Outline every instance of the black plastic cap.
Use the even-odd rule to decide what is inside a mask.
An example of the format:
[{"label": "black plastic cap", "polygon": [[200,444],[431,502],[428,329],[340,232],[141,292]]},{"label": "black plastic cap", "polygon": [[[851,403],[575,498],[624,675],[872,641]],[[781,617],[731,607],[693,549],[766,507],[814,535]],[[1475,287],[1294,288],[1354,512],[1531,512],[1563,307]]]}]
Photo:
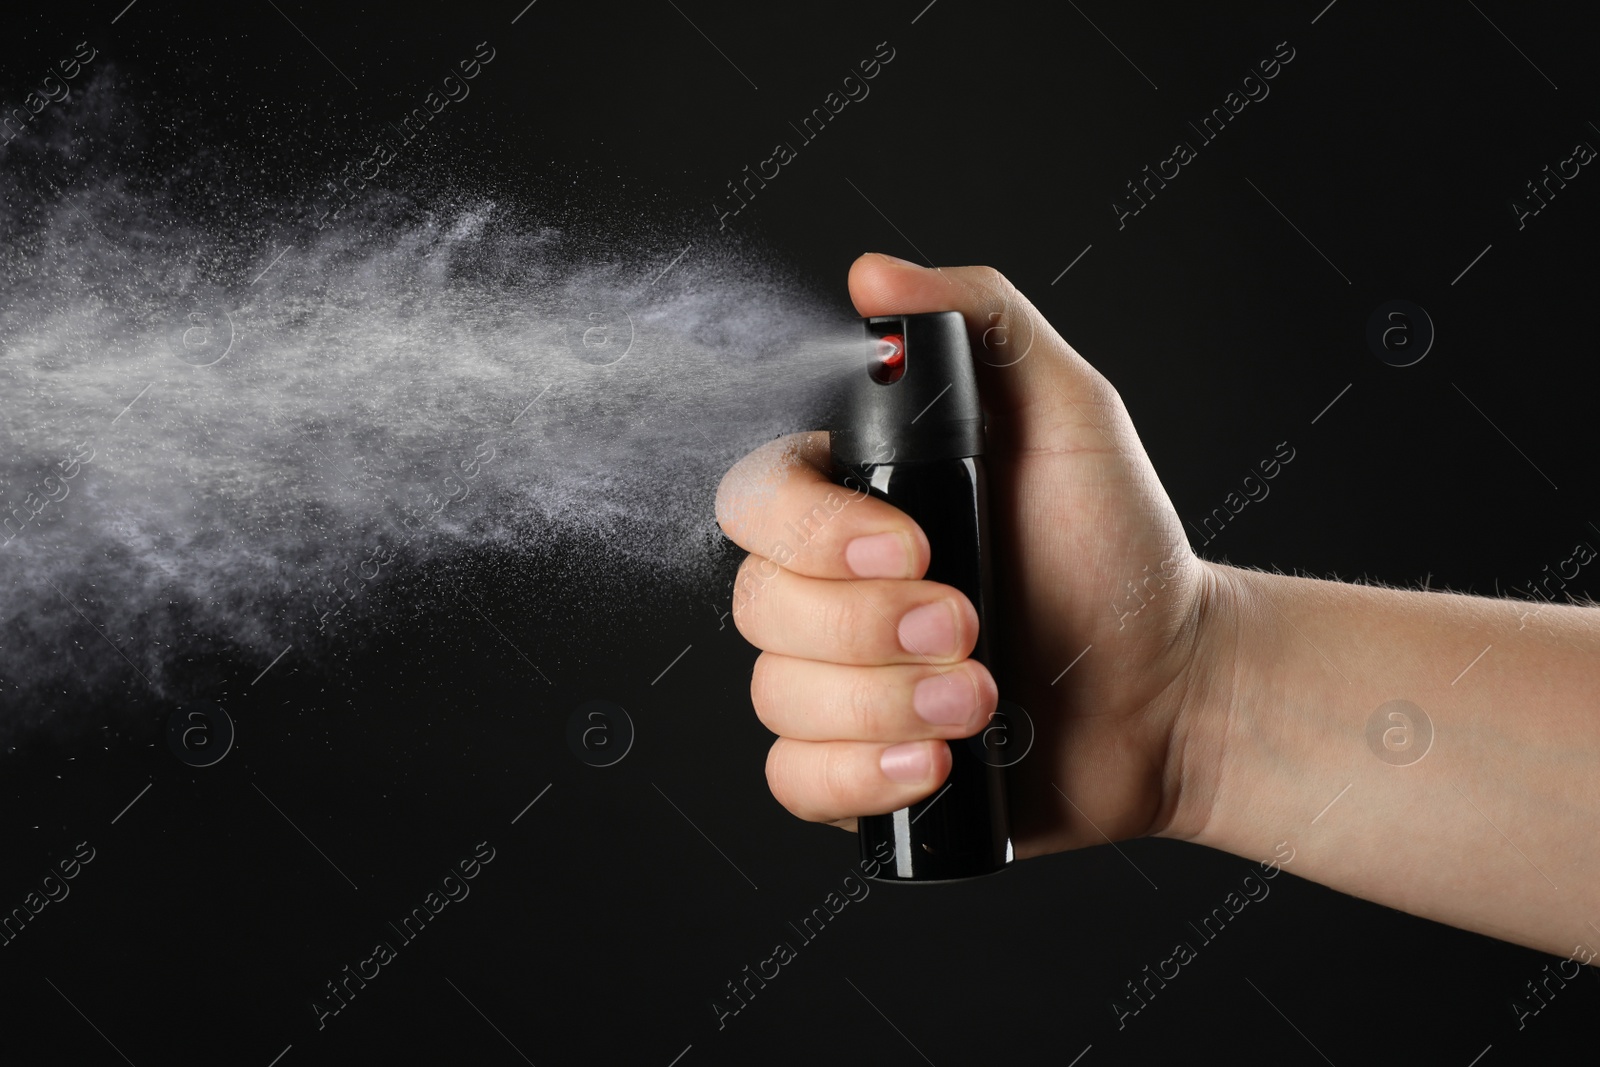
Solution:
[{"label": "black plastic cap", "polygon": [[834,462],[850,468],[885,463],[899,463],[972,457],[983,454],[983,420],[964,317],[956,311],[873,317],[863,323],[870,340],[898,333],[904,340],[905,370],[891,385],[874,380],[872,369],[876,355],[871,349],[863,365],[842,383],[829,430]]}]

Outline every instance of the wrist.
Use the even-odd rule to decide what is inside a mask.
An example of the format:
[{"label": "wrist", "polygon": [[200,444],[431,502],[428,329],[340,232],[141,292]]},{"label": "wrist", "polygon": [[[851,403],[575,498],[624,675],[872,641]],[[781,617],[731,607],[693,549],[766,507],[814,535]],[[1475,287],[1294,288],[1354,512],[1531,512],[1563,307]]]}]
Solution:
[{"label": "wrist", "polygon": [[1184,699],[1176,711],[1170,732],[1166,787],[1171,815],[1155,835],[1225,849],[1229,831],[1221,819],[1223,793],[1231,791],[1239,770],[1233,763],[1230,739],[1249,715],[1251,693],[1260,688],[1257,665],[1263,662],[1260,628],[1251,625],[1254,599],[1251,572],[1202,560],[1198,595],[1194,606],[1196,637],[1184,689]]}]

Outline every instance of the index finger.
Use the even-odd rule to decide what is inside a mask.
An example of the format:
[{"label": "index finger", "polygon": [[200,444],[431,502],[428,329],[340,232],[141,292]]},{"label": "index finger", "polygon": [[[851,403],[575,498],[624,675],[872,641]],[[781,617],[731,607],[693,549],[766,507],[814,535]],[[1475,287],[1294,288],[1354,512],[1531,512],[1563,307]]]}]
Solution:
[{"label": "index finger", "polygon": [[754,450],[728,470],[715,495],[718,523],[729,538],[747,551],[771,559],[793,573],[820,578],[920,578],[928,567],[929,547],[925,534],[904,512],[871,495],[859,476],[847,473],[839,484],[828,476],[831,467],[827,432],[812,432],[779,438]]}]

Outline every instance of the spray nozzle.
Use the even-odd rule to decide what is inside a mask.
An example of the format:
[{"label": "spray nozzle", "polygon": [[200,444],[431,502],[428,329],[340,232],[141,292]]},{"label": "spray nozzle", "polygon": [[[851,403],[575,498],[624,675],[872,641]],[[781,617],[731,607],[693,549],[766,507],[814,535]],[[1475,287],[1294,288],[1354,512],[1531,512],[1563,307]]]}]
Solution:
[{"label": "spray nozzle", "polygon": [[870,317],[863,324],[871,352],[865,356],[867,375],[854,370],[839,381],[825,425],[829,429],[833,457],[839,465],[852,469],[863,465],[973,457],[983,453],[983,423],[967,329],[961,312],[946,311]]},{"label": "spray nozzle", "polygon": [[868,369],[872,379],[880,384],[888,385],[900,380],[905,371],[906,357],[904,336],[892,333],[876,339],[874,357]]}]

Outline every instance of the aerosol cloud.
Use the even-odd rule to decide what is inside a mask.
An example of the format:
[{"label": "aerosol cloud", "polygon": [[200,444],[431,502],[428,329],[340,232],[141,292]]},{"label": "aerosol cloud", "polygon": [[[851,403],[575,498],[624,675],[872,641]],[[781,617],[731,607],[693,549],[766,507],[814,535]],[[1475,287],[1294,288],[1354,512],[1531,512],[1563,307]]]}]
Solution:
[{"label": "aerosol cloud", "polygon": [[[713,233],[651,232],[634,224],[614,238],[599,237],[592,219],[547,217],[535,203],[438,189],[372,189],[333,226],[310,226],[312,207],[261,197],[247,227],[237,214],[185,210],[196,176],[182,167],[134,182],[117,159],[84,147],[114,138],[112,89],[95,81],[64,107],[60,121],[12,141],[0,159],[0,347],[0,738],[49,721],[70,732],[76,706],[191,696],[197,650],[264,664],[289,644],[310,655],[334,627],[378,625],[361,611],[376,586],[425,561],[488,552],[586,551],[595,567],[631,560],[672,581],[713,585],[720,542],[711,505],[718,478],[739,455],[777,434],[801,428],[830,380],[862,353],[843,303],[813,297],[767,260],[720,245]],[[569,562],[579,588],[584,561]]]}]

